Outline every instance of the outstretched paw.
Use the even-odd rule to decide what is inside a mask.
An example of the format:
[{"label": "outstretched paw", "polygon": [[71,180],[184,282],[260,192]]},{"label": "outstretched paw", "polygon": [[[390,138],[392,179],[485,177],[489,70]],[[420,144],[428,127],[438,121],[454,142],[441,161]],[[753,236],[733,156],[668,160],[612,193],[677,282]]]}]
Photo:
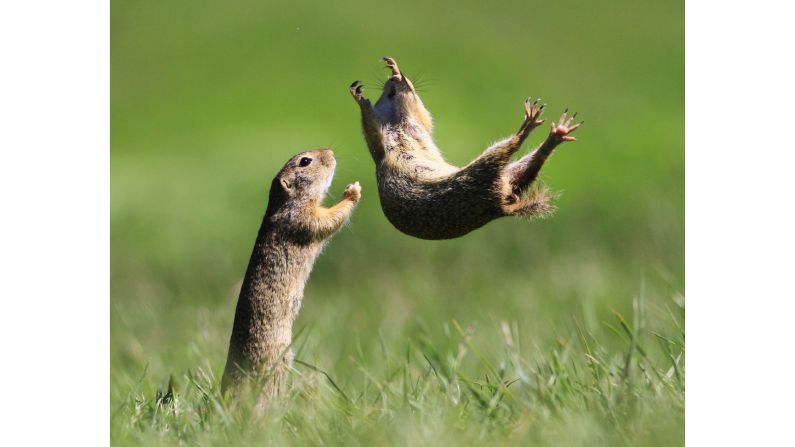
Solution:
[{"label": "outstretched paw", "polygon": [[352,83],[349,88],[351,94],[355,101],[359,104],[367,100],[363,98],[362,93],[363,84],[357,80]]},{"label": "outstretched paw", "polygon": [[542,124],[545,120],[540,119],[540,115],[542,114],[546,104],[538,105],[541,100],[540,98],[536,99],[533,103],[530,103],[530,98],[527,98],[524,103],[525,109],[525,122],[529,123],[534,126]]},{"label": "outstretched paw", "polygon": [[558,142],[572,141],[576,141],[576,138],[569,135],[572,133],[584,123],[584,121],[572,125],[573,120],[576,118],[577,114],[576,112],[567,119],[568,109],[566,109],[560,118],[558,123],[551,126],[550,137],[554,139]]},{"label": "outstretched paw", "polygon": [[392,73],[392,76],[395,77],[401,78],[402,76],[400,71],[396,62],[393,58],[389,57],[383,57],[382,60],[387,63],[386,67],[391,69]]},{"label": "outstretched paw", "polygon": [[540,97],[531,103],[531,98],[527,98],[524,103],[525,111],[525,120],[517,133],[522,138],[526,137],[534,128],[545,122],[545,120],[539,118],[542,114],[546,104],[539,105]]},{"label": "outstretched paw", "polygon": [[360,200],[361,196],[361,187],[358,181],[354,183],[347,186],[343,194],[344,199],[352,201],[356,203]]}]

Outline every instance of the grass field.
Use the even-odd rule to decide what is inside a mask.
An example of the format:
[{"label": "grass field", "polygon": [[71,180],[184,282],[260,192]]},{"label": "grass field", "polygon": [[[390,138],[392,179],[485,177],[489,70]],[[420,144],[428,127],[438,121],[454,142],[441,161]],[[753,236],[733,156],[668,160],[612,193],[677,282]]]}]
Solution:
[{"label": "grass field", "polygon": [[[468,1],[451,4],[404,1],[400,3],[113,1],[111,7],[111,440],[114,445],[326,445],[683,445],[684,437],[684,2],[509,2],[499,5]],[[435,119],[437,143],[451,162],[464,165],[493,141],[511,134],[520,124],[525,96],[542,96],[552,117],[570,107],[586,120],[576,142],[563,145],[542,171],[542,180],[561,195],[555,217],[537,223],[504,218],[455,241],[429,242],[406,237],[390,226],[379,208],[373,165],[361,136],[357,108],[346,91],[352,80],[363,79],[366,95],[374,99],[386,74],[378,58],[392,55],[417,85]],[[359,179],[364,197],[348,226],[336,236],[315,265],[296,326],[294,382],[282,406],[262,421],[220,399],[218,391],[239,286],[264,209],[271,178],[293,153],[317,147],[333,147],[339,164],[328,202],[338,199],[345,185]],[[526,146],[537,145],[546,133],[539,128]]]}]

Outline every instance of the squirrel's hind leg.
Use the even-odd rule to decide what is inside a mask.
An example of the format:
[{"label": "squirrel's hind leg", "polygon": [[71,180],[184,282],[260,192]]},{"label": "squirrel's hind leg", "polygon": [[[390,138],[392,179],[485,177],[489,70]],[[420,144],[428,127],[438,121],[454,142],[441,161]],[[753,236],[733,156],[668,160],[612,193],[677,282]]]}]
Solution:
[{"label": "squirrel's hind leg", "polygon": [[551,155],[552,150],[547,148],[546,144],[542,144],[539,148],[518,160],[508,165],[505,169],[505,174],[511,187],[512,193],[520,195],[524,193],[536,179],[542,167],[549,155]]},{"label": "squirrel's hind leg", "polygon": [[506,167],[505,172],[514,194],[520,195],[530,187],[537,177],[544,163],[558,145],[567,141],[576,141],[576,139],[568,134],[573,132],[583,124],[583,122],[572,125],[572,121],[576,117],[576,113],[567,119],[568,110],[563,113],[558,124],[553,124],[549,135],[545,141],[535,150],[518,160],[510,164]]},{"label": "squirrel's hind leg", "polygon": [[512,136],[496,143],[489,147],[476,159],[469,166],[486,165],[502,168],[507,165],[512,155],[516,153],[532,130],[544,122],[540,117],[546,104],[539,105],[539,99],[531,103],[529,98],[524,102],[525,112],[525,117],[523,122],[518,131]]}]

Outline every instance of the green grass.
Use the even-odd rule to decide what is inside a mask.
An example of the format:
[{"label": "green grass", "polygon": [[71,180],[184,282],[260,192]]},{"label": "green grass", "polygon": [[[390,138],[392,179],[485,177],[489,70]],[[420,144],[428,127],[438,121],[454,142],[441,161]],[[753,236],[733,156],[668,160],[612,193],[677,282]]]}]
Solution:
[{"label": "green grass", "polygon": [[[504,321],[495,329],[503,340],[481,345],[475,325],[464,328],[455,320],[434,332],[419,324],[404,342],[375,335],[379,349],[366,352],[362,340],[357,338],[346,377],[334,377],[306,359],[318,357],[304,348],[308,336],[298,336],[296,371],[290,392],[262,418],[253,414],[247,401],[242,405],[226,401],[218,392],[212,365],[199,366],[157,385],[145,374],[111,417],[126,430],[116,434],[120,440],[144,444],[229,445],[260,443],[371,445],[523,444],[558,445],[674,445],[682,443],[683,431],[681,416],[684,408],[683,335],[681,329],[668,336],[642,328],[639,315],[629,322],[617,312],[614,323],[604,323],[625,346],[620,350],[603,343],[594,334],[577,326],[569,338],[561,338],[543,348],[537,345],[523,350],[518,324]],[[675,306],[670,316],[674,327],[682,312]],[[643,302],[635,300],[638,310]]]},{"label": "green grass", "polygon": [[[270,2],[115,2],[111,13],[111,439],[114,445],[245,445],[260,441],[270,444],[435,445],[439,444],[680,445],[684,442],[684,25],[683,3],[629,2],[512,3],[499,6],[460,1],[456,6],[409,1],[396,3]],[[346,89],[355,78],[364,80],[373,99],[386,73],[377,58],[393,55],[407,74],[417,78],[423,99],[435,118],[437,143],[451,162],[463,164],[519,126],[524,96],[542,96],[552,117],[569,106],[586,120],[576,143],[564,145],[543,170],[542,179],[561,195],[555,217],[537,223],[505,218],[454,241],[428,242],[406,237],[390,226],[379,208],[372,164],[361,136],[356,108]],[[359,179],[364,195],[350,225],[334,238],[314,267],[297,325],[294,385],[282,405],[260,420],[218,397],[218,379],[224,363],[238,289],[265,206],[270,179],[293,153],[321,146],[333,147],[339,163],[329,202],[340,197],[344,185]],[[538,144],[544,133],[538,129],[527,146]]]}]

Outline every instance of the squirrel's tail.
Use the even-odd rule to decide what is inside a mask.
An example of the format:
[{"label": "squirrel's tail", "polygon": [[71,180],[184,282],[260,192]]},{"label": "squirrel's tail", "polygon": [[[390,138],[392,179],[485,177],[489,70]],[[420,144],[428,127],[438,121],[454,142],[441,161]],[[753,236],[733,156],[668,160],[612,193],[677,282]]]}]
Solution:
[{"label": "squirrel's tail", "polygon": [[507,211],[509,215],[533,219],[545,218],[551,216],[556,209],[553,202],[559,195],[549,191],[548,187],[535,187],[529,191],[527,195],[518,202],[510,206]]}]

